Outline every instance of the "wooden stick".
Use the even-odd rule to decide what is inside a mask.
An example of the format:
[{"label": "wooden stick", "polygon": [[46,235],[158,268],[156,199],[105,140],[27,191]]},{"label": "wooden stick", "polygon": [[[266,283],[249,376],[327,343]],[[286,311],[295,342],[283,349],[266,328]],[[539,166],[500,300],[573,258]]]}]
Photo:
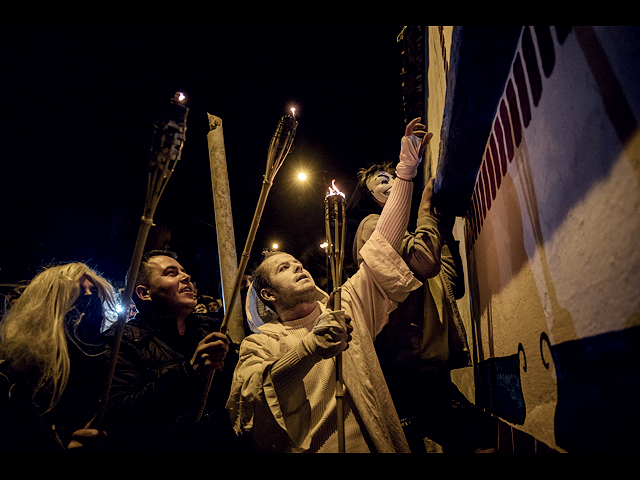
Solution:
[{"label": "wooden stick", "polygon": [[[266,169],[259,199],[238,268],[233,293],[228,302],[228,306],[219,332],[226,334],[229,320],[234,307],[235,299],[239,293],[244,273],[249,260],[250,254],[267,198],[275,176],[282,165],[292,146],[298,122],[289,116],[283,116],[280,121],[272,138],[268,152]],[[215,370],[210,375],[207,381],[203,395],[201,399],[196,417],[196,422],[200,421],[204,413],[215,374]]]},{"label": "wooden stick", "polygon": [[128,310],[130,303],[143,251],[150,228],[152,224],[152,220],[145,215],[142,219],[130,266],[127,283],[121,299],[121,310],[118,315],[116,326],[116,331],[103,392],[100,400],[99,409],[95,419],[92,423],[94,428],[100,430],[103,422],[107,404],[109,397],[116,366]]},{"label": "wooden stick", "polygon": [[[248,263],[250,253],[256,234],[267,197],[272,184],[265,177],[262,187],[259,199],[245,246],[236,275],[234,289],[231,297],[228,302],[228,309],[226,310],[220,330],[221,333],[226,334],[228,323],[232,313],[236,298],[240,289],[244,272]],[[215,373],[215,371],[210,374],[201,400],[196,418],[196,422],[200,421],[205,410],[209,393],[211,388]]]}]

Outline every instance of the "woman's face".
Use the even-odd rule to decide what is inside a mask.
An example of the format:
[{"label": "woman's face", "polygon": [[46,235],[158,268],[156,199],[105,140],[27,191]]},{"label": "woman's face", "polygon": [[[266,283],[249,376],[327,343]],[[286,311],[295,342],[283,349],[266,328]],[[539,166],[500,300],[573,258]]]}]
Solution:
[{"label": "woman's face", "polygon": [[98,295],[98,290],[91,281],[86,275],[82,275],[79,281],[80,292],[80,296],[89,295]]},{"label": "woman's face", "polygon": [[393,185],[396,178],[386,171],[378,171],[368,179],[366,183],[367,188],[375,200],[379,205],[384,206],[389,197]]}]

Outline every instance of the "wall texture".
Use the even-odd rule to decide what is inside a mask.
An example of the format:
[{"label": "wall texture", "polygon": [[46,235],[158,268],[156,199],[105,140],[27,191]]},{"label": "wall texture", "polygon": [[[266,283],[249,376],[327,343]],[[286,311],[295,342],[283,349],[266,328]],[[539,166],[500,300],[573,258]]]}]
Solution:
[{"label": "wall texture", "polygon": [[[455,233],[461,243],[467,269],[467,294],[459,303],[473,347],[474,366],[451,374],[462,392],[491,418],[502,451],[640,451],[635,431],[640,425],[640,319],[640,137],[636,123],[640,117],[640,33],[637,27],[544,27],[523,27],[509,65],[491,126],[480,150],[485,154],[466,164],[448,166],[464,169],[476,179],[472,194],[461,191],[469,206],[465,218],[457,218]],[[450,116],[446,88],[460,71],[450,68],[459,30],[453,27],[424,27],[426,36],[426,104],[428,129],[436,134],[431,145],[429,175],[438,172],[437,182],[446,183],[446,146],[438,142]],[[443,136],[443,142],[465,142],[464,132]],[[472,118],[473,104],[467,115]]]}]

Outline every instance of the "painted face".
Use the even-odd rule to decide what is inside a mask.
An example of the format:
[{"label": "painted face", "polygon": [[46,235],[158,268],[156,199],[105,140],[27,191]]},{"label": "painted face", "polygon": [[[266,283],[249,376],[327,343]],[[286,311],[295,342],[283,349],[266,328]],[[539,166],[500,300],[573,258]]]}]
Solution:
[{"label": "painted face", "polygon": [[266,267],[269,273],[275,299],[275,301],[284,305],[295,305],[304,300],[308,300],[310,294],[312,296],[315,294],[316,286],[312,277],[299,261],[289,254],[283,253],[268,258]]},{"label": "painted face", "polygon": [[148,268],[150,269],[148,293],[151,300],[156,311],[164,311],[170,314],[177,315],[191,312],[196,306],[195,290],[189,276],[181,265],[174,259],[168,256],[155,256],[148,260]]},{"label": "painted face", "polygon": [[367,188],[370,192],[377,203],[381,205],[384,205],[388,199],[392,188],[396,178],[386,171],[377,171],[374,175],[369,178],[366,183]]}]

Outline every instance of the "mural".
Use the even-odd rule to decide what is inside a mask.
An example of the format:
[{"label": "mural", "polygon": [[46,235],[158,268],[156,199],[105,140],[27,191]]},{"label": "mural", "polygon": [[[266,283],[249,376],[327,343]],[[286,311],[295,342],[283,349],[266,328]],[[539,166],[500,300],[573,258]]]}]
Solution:
[{"label": "mural", "polygon": [[[521,364],[523,372],[527,372],[526,359],[522,343],[518,347],[518,353],[507,357],[495,357],[478,363],[478,380],[477,391],[480,395],[476,400],[476,405],[497,416],[515,424],[521,425],[525,423],[526,412],[524,396],[522,390],[520,374]],[[523,363],[519,362],[522,355]]]},{"label": "mural", "polygon": [[473,367],[452,371],[452,379],[469,400],[487,414],[487,423],[503,451],[623,452],[640,450],[639,442],[631,435],[640,425],[634,406],[640,403],[640,351],[638,341],[640,322],[640,147],[640,27],[556,26],[492,27],[405,27],[403,85],[407,108],[425,109],[428,128],[435,135],[427,154],[432,166],[425,175],[436,173],[435,200],[437,210],[459,217],[453,233],[461,242],[467,285],[466,296],[457,302],[473,349]]},{"label": "mural", "polygon": [[[632,434],[640,425],[636,406],[640,401],[640,321],[640,255],[636,246],[640,227],[640,180],[637,115],[640,110],[637,80],[640,39],[638,28],[524,26],[482,156],[463,229],[468,263],[471,319],[476,365],[474,374],[477,406],[555,448],[573,452],[623,452],[640,450],[640,443]],[[542,362],[527,362],[524,353],[539,349]],[[518,344],[518,354],[506,353]]]}]

